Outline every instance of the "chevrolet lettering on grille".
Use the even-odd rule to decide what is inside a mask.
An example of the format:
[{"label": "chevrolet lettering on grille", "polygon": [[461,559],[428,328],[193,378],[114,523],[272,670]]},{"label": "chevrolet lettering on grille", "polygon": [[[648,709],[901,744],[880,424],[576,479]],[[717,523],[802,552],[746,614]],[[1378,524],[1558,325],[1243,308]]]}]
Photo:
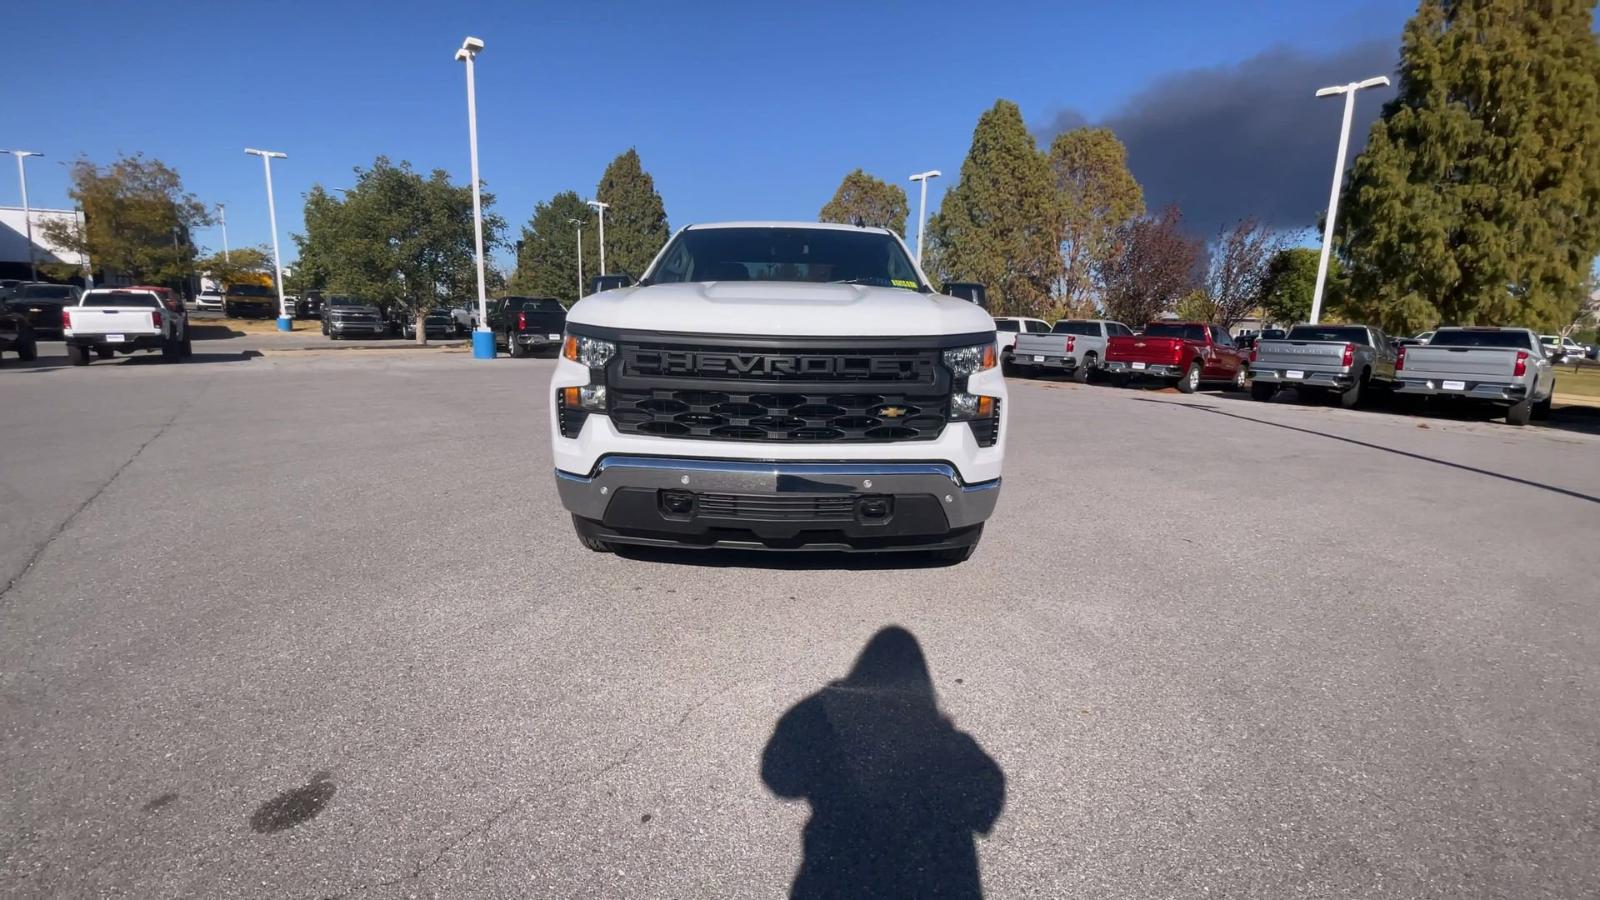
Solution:
[{"label": "chevrolet lettering on grille", "polygon": [[826,354],[774,354],[664,350],[637,348],[625,352],[626,373],[632,375],[731,377],[746,376],[792,376],[825,378],[868,378],[878,380],[920,379],[931,375],[931,361],[924,358]]}]

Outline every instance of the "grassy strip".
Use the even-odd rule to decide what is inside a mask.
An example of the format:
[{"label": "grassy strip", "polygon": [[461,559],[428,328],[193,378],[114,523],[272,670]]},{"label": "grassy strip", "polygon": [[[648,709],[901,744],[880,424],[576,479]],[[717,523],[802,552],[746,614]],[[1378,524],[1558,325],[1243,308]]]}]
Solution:
[{"label": "grassy strip", "polygon": [[1556,370],[1555,391],[1559,393],[1600,398],[1600,366],[1587,366],[1574,372],[1571,366],[1561,364]]}]

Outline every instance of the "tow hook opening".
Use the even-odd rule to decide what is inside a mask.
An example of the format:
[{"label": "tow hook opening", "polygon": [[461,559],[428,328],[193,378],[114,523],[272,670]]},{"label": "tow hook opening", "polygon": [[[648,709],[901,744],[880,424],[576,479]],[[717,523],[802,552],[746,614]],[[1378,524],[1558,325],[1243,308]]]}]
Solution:
[{"label": "tow hook opening", "polygon": [[693,515],[695,506],[695,495],[691,492],[685,491],[669,490],[660,492],[660,506],[663,513],[668,516],[676,518],[688,518]]}]

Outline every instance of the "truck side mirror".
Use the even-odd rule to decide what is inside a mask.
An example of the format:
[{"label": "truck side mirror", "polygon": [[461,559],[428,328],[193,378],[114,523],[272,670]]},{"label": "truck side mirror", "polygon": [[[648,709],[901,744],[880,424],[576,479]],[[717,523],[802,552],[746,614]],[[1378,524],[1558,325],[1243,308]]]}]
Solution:
[{"label": "truck side mirror", "polygon": [[975,282],[948,282],[943,286],[945,295],[967,300],[985,309],[988,309],[986,290],[985,285]]},{"label": "truck side mirror", "polygon": [[591,282],[591,293],[596,293],[626,287],[633,284],[633,277],[624,273],[601,275],[594,276]]}]

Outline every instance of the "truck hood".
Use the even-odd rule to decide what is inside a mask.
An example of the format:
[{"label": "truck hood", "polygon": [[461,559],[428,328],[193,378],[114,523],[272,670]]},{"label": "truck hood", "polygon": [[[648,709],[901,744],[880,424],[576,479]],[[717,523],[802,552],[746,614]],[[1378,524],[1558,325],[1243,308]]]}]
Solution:
[{"label": "truck hood", "polygon": [[568,323],[629,330],[707,334],[840,337],[853,336],[925,336],[994,333],[994,322],[985,310],[963,299],[906,290],[861,285],[739,281],[680,283],[623,288],[592,295],[575,304],[568,312]]}]

